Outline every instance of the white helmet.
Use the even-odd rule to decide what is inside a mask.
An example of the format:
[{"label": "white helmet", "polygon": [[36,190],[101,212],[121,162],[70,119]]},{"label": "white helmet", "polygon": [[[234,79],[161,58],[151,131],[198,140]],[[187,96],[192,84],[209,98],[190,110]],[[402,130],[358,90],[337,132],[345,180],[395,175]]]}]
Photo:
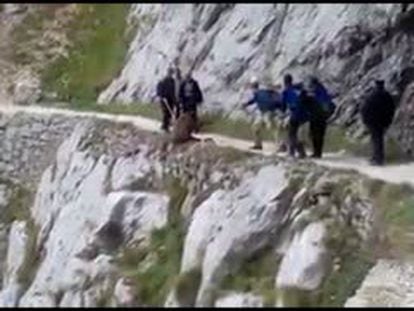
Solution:
[{"label": "white helmet", "polygon": [[254,76],[250,79],[250,83],[253,84],[258,83],[258,78],[255,76]]}]

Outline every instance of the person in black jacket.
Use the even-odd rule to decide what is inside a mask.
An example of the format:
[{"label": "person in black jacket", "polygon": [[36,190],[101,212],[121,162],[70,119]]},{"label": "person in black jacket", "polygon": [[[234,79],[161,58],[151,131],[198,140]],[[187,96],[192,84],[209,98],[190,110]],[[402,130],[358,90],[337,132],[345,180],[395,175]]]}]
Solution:
[{"label": "person in black jacket", "polygon": [[203,101],[203,95],[198,83],[192,76],[192,72],[190,70],[186,75],[184,79],[181,84],[180,91],[180,101],[182,105],[182,111],[185,113],[189,113],[192,117],[194,121],[196,130],[197,132],[199,129],[199,125],[197,113],[197,108]]},{"label": "person in black jacket", "polygon": [[367,127],[371,135],[372,151],[372,157],[370,161],[372,165],[384,165],[384,136],[387,130],[392,123],[395,111],[395,106],[393,98],[386,90],[384,86],[384,81],[381,80],[377,80],[375,89],[366,100],[361,109],[362,121]]},{"label": "person in black jacket", "polygon": [[174,69],[170,68],[169,67],[166,77],[164,78],[157,84],[157,88],[156,92],[159,99],[162,112],[162,122],[161,129],[168,132],[170,127],[172,114],[174,114],[177,119],[180,113],[180,109],[176,90],[179,84],[178,80],[174,78]]},{"label": "person in black jacket", "polygon": [[304,100],[306,101],[305,107],[306,106],[309,113],[310,129],[310,134],[313,147],[313,151],[312,158],[321,158],[322,156],[324,143],[328,120],[335,111],[335,106],[330,95],[325,87],[316,77],[312,76],[307,80],[306,87],[307,93]]}]

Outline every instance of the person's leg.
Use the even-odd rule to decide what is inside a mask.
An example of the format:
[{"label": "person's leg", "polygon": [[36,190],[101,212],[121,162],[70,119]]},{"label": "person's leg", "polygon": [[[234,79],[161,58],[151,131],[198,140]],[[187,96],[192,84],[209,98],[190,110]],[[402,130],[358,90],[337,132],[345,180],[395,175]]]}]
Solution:
[{"label": "person's leg", "polygon": [[288,150],[289,141],[288,134],[288,127],[285,123],[285,119],[284,121],[281,117],[278,121],[279,131],[279,137],[280,141],[279,145],[278,152],[287,152]]},{"label": "person's leg", "polygon": [[383,147],[383,130],[381,129],[375,128],[371,128],[369,129],[371,136],[372,152],[371,163],[375,165],[379,165],[383,163],[383,154],[384,156]]},{"label": "person's leg", "polygon": [[378,151],[377,149],[378,155],[378,163],[381,165],[383,165],[385,160],[384,143],[384,141],[385,129],[381,128],[378,130],[377,136],[378,134]]},{"label": "person's leg", "polygon": [[253,123],[252,128],[254,139],[254,144],[252,148],[255,149],[262,149],[262,138],[263,122],[264,122],[262,114],[258,114],[255,118],[255,119]]},{"label": "person's leg", "polygon": [[272,112],[267,112],[266,115],[265,122],[266,128],[271,134],[272,135],[275,146],[275,152],[277,152],[279,145],[279,135],[278,126],[275,113],[271,111]]},{"label": "person's leg", "polygon": [[165,102],[162,102],[161,104],[162,118],[162,122],[161,129],[165,131],[169,131],[169,129],[171,117],[170,113],[167,107]]},{"label": "person's leg", "polygon": [[320,125],[320,134],[319,149],[318,148],[319,153],[319,157],[322,157],[323,153],[324,143],[325,138],[327,129],[327,121],[325,120],[323,120]]},{"label": "person's leg", "polygon": [[304,124],[298,124],[298,128],[297,133],[301,133],[301,139],[297,139],[297,144],[296,148],[298,152],[300,158],[302,159],[306,157],[306,153],[304,141],[303,136],[304,138],[305,124],[307,123],[302,123]]},{"label": "person's leg", "polygon": [[174,105],[175,117],[177,119],[179,118],[181,111],[180,112],[180,107],[179,103],[176,102]]},{"label": "person's leg", "polygon": [[192,108],[192,114],[194,122],[194,132],[198,133],[200,129],[200,125],[198,115],[197,107],[195,104]]},{"label": "person's leg", "polygon": [[312,120],[310,123],[309,127],[310,131],[309,131],[312,144],[313,152],[312,157],[317,157],[318,151],[317,153],[318,147],[318,138],[317,140],[318,134],[318,125],[316,121]]},{"label": "person's leg", "polygon": [[293,157],[294,157],[298,147],[298,137],[297,139],[298,130],[299,128],[298,123],[291,119],[289,122],[289,130],[288,128],[289,134],[288,133],[289,139],[289,155]]},{"label": "person's leg", "polygon": [[326,121],[322,120],[312,122],[311,123],[311,127],[310,125],[313,145],[313,157],[321,158],[322,154],[323,146],[325,133],[326,131]]}]

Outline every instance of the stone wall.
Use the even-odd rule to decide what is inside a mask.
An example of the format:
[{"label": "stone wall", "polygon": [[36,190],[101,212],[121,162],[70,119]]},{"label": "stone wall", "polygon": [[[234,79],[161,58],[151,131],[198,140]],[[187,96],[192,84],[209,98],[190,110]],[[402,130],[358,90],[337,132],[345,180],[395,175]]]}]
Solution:
[{"label": "stone wall", "polygon": [[22,182],[27,182],[36,183],[47,166],[53,162],[57,148],[71,133],[79,120],[71,118],[53,115],[49,116],[35,115],[30,115],[23,113],[15,114],[0,114],[0,177],[6,179]]}]

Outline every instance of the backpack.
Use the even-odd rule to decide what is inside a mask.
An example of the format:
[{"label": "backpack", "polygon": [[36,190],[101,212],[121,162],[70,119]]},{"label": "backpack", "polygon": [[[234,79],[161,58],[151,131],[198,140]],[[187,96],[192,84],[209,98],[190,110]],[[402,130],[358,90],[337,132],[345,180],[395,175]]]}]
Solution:
[{"label": "backpack", "polygon": [[327,101],[320,104],[322,104],[322,108],[324,112],[326,119],[328,119],[335,113],[336,109],[336,104],[331,100],[329,101]]},{"label": "backpack", "polygon": [[333,101],[331,97],[323,85],[319,85],[319,96],[316,96],[316,98],[320,104],[322,108],[325,118],[328,119],[335,113],[336,109],[336,105]]},{"label": "backpack", "polygon": [[277,109],[281,108],[281,101],[280,94],[277,92],[273,90],[268,90],[269,98],[269,106],[272,111],[273,111]]}]

